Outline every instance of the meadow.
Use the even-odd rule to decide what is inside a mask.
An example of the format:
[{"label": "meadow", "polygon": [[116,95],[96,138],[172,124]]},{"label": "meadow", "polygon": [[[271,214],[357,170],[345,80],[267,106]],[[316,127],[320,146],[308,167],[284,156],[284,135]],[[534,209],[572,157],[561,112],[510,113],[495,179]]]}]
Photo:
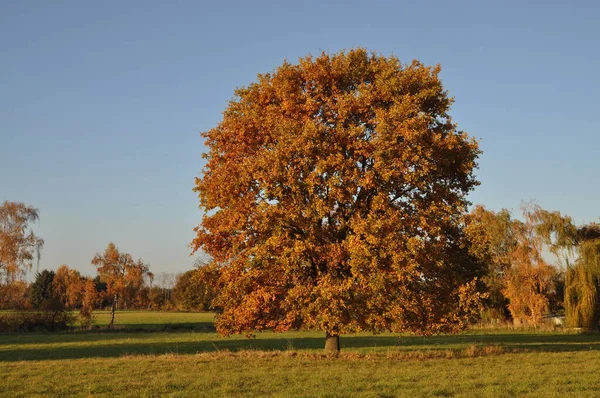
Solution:
[{"label": "meadow", "polygon": [[[323,354],[324,335],[318,332],[258,333],[252,339],[241,336],[219,337],[214,330],[212,313],[118,312],[116,318],[117,329],[113,331],[100,330],[51,333],[11,334],[0,335],[0,395],[9,397],[32,396],[273,396],[329,397],[464,396],[599,396],[600,336],[560,331],[472,330],[459,335],[420,337],[394,334],[341,336],[342,353],[336,357]],[[97,313],[97,324],[101,327],[108,322],[108,313]]]}]

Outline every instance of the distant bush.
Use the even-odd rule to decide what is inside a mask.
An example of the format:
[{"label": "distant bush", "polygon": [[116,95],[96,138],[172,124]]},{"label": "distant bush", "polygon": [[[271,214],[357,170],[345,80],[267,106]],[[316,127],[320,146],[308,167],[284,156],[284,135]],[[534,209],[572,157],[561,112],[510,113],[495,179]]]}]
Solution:
[{"label": "distant bush", "polygon": [[[12,312],[0,313],[0,332],[7,333],[31,332],[46,331],[56,331],[69,329],[69,325],[73,323],[74,319],[71,314],[63,310],[44,309],[46,310],[39,312]],[[51,302],[47,305],[51,306]]]},{"label": "distant bush", "polygon": [[54,331],[67,329],[74,319],[65,309],[65,305],[55,293],[52,284],[55,274],[53,271],[44,270],[36,275],[36,279],[31,285],[29,299],[32,307],[39,311],[25,312],[26,311],[0,313],[0,332],[7,332],[11,333],[18,332],[47,331]]}]

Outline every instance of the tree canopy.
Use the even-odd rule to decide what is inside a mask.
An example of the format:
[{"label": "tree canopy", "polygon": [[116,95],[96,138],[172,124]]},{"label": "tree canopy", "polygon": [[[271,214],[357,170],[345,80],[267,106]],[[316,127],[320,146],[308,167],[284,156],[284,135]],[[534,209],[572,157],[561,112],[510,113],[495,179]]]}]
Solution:
[{"label": "tree canopy", "polygon": [[111,315],[109,327],[112,327],[114,323],[114,314],[117,306],[120,300],[135,295],[144,282],[144,276],[150,274],[148,265],[143,263],[141,259],[134,261],[130,254],[120,252],[114,243],[110,242],[102,255],[98,252],[91,262],[96,267],[101,280],[106,283],[108,296],[113,296],[111,308]]},{"label": "tree canopy", "polygon": [[72,309],[81,304],[84,292],[85,280],[77,270],[71,269],[66,265],[62,264],[56,271],[53,282],[53,288],[56,296],[63,304],[67,308]]},{"label": "tree canopy", "polygon": [[220,268],[219,291],[214,304],[224,309],[216,324],[220,333],[245,332],[270,328],[279,331],[304,327],[318,328],[331,336],[363,330],[405,330],[424,333],[460,330],[477,299],[473,281],[481,270],[464,255],[460,219],[468,203],[464,196],[478,184],[473,174],[479,152],[477,142],[455,126],[448,112],[452,102],[439,79],[440,66],[428,67],[417,61],[408,64],[360,48],[344,52],[301,58],[296,65],[286,62],[271,73],[259,75],[256,83],[237,89],[218,126],[202,134],[209,149],[203,175],[195,180],[201,206],[206,212],[192,244],[194,251],[201,249],[213,257]]}]

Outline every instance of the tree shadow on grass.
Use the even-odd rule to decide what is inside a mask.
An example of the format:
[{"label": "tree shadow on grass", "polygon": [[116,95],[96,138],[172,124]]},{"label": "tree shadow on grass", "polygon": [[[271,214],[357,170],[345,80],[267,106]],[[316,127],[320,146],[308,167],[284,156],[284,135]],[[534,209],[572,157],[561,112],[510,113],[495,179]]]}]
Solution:
[{"label": "tree shadow on grass", "polygon": [[[235,337],[203,340],[200,333],[196,341],[168,341],[169,334],[157,333],[142,333],[144,340],[139,342],[140,334],[114,335],[113,339],[103,344],[96,341],[91,345],[82,345],[18,349],[10,350],[0,350],[0,362],[89,358],[103,358],[120,357],[126,355],[195,354],[201,352],[251,350],[303,350],[307,349],[322,350],[324,346],[324,337],[307,337],[291,338],[283,333],[277,337],[247,339],[239,336]],[[392,351],[406,351],[463,349],[472,345],[499,345],[508,350],[539,352],[600,351],[600,334],[521,334],[449,335],[424,337],[388,335],[378,336],[343,336],[341,340],[342,350],[367,350],[380,349]],[[127,336],[135,336],[136,341],[129,341]],[[102,336],[112,336],[108,333]]]},{"label": "tree shadow on grass", "polygon": [[[213,322],[173,322],[175,323],[153,324],[131,324],[122,326],[117,324],[115,326],[112,330],[104,326],[98,327],[104,332],[112,332],[110,331],[119,332],[174,332],[181,331],[186,332],[193,331],[191,332],[213,333],[217,331]],[[90,332],[98,331],[93,329]]]},{"label": "tree shadow on grass", "polygon": [[39,349],[34,348],[7,350],[0,350],[0,362],[8,362],[26,360],[47,360],[85,358],[97,358],[118,357],[126,355],[156,355],[173,353],[174,354],[194,354],[202,352],[252,350],[286,350],[293,346],[296,349],[322,348],[324,339],[312,338],[288,339],[249,339],[241,337],[212,340],[203,340],[199,337],[198,341],[188,341],[160,342],[155,340],[161,338],[160,333],[147,335],[154,336],[152,341],[144,341],[128,342],[125,337],[122,343],[114,343],[114,341],[86,346],[62,346]]},{"label": "tree shadow on grass", "polygon": [[4,345],[25,344],[40,344],[111,340],[126,337],[131,337],[152,339],[153,333],[163,332],[166,333],[216,333],[216,329],[213,322],[196,322],[192,323],[149,324],[124,325],[126,326],[116,325],[112,330],[105,326],[97,326],[90,330],[73,329],[69,331],[55,332],[48,331],[43,332],[0,333],[0,347]]}]

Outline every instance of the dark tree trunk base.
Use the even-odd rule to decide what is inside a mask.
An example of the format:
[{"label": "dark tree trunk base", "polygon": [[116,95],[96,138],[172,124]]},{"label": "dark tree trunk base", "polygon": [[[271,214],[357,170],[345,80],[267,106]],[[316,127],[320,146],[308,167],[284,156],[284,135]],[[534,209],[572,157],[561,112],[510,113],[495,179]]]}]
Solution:
[{"label": "dark tree trunk base", "polygon": [[340,350],[339,335],[333,335],[329,333],[326,333],[325,352],[328,353],[335,354],[339,353]]},{"label": "dark tree trunk base", "polygon": [[108,328],[112,329],[114,324],[114,320],[116,307],[117,301],[117,297],[115,294],[115,298],[112,304],[111,309],[111,314],[110,321],[108,327]]}]

